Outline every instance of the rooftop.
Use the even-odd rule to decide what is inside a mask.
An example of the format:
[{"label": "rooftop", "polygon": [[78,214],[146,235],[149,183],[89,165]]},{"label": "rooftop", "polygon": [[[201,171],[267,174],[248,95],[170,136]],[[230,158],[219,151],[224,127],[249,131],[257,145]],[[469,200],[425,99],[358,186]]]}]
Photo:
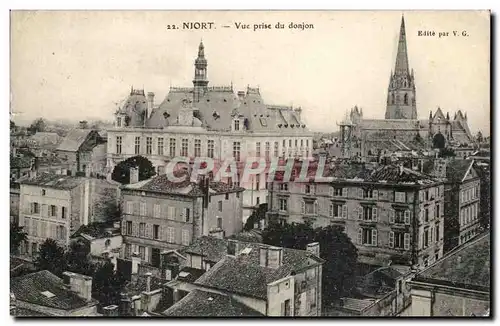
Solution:
[{"label": "rooftop", "polygon": [[465,177],[467,173],[471,168],[474,162],[473,160],[453,159],[454,160],[450,160],[446,166],[446,176],[449,181],[454,182],[461,182]]},{"label": "rooftop", "polygon": [[20,184],[25,185],[33,185],[43,187],[54,188],[64,190],[70,190],[82,184],[86,179],[82,177],[71,176],[54,174],[50,173],[39,173],[33,178],[27,178],[20,181]]},{"label": "rooftop", "polygon": [[97,131],[90,129],[74,129],[68,132],[68,133],[61,142],[57,148],[57,150],[62,151],[71,151],[76,152],[89,136],[92,133]]},{"label": "rooftop", "polygon": [[[116,228],[111,225],[107,223],[92,223],[87,225],[83,225],[71,236],[72,238],[80,236],[83,236],[89,240],[104,238],[111,236],[120,236],[121,232],[120,228]],[[90,237],[92,238],[85,237],[85,235]]]},{"label": "rooftop", "polygon": [[[127,293],[129,297],[136,296],[134,295],[139,295],[146,290],[147,280],[147,275],[138,275],[136,280],[127,283],[124,288],[124,293]],[[165,281],[155,277],[151,277],[150,291],[154,291],[162,288]]]},{"label": "rooftop", "polygon": [[414,281],[474,290],[488,292],[490,288],[490,248],[491,243],[490,238],[490,231],[458,247],[429,267],[415,276]]},{"label": "rooftop", "polygon": [[229,296],[195,289],[188,294],[183,298],[168,309],[162,314],[169,317],[240,317],[263,316],[261,313],[233,299]]},{"label": "rooftop", "polygon": [[60,278],[46,270],[38,272],[17,277],[11,279],[11,292],[13,292],[17,301],[21,301],[38,305],[65,310],[69,310],[83,307],[91,304],[73,292],[69,290]]}]

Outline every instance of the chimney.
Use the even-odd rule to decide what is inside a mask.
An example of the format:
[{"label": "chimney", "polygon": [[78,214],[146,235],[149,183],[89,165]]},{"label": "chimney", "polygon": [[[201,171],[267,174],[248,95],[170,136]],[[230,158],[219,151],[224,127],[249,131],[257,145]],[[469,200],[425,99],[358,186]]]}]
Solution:
[{"label": "chimney", "polygon": [[238,91],[238,92],[237,94],[239,99],[242,100],[245,96],[245,91]]},{"label": "chimney", "polygon": [[139,171],[138,167],[131,167],[130,170],[130,176],[129,183],[132,184],[139,182]]},{"label": "chimney", "polygon": [[88,127],[88,122],[84,120],[82,121],[80,121],[79,124],[79,128],[82,129],[87,129]]},{"label": "chimney", "polygon": [[155,94],[152,92],[148,92],[147,95],[147,117],[149,118],[151,115],[152,111],[154,107],[154,98]]},{"label": "chimney", "polygon": [[151,272],[147,272],[146,274],[145,272],[146,280],[146,290],[145,292],[149,293],[151,290],[151,280],[152,274]]},{"label": "chimney", "polygon": [[268,251],[267,247],[261,247],[260,250],[259,255],[260,253],[260,266],[263,267],[267,267],[267,261]]},{"label": "chimney", "polygon": [[116,305],[110,305],[103,308],[103,315],[106,317],[112,317],[119,316],[118,311],[118,306]]},{"label": "chimney", "polygon": [[131,260],[132,260],[132,269],[131,274],[138,274],[139,265],[141,261],[141,259],[138,254],[139,253],[134,253]]},{"label": "chimney", "polygon": [[92,292],[92,277],[87,276],[80,274],[75,273],[66,271],[63,274],[64,283],[69,286],[70,290],[77,293],[81,297],[88,301],[92,300],[91,294]]},{"label": "chimney", "polygon": [[307,248],[306,250],[310,252],[315,255],[315,256],[320,257],[320,247],[319,242],[315,242],[307,244]]},{"label": "chimney", "polygon": [[232,239],[228,239],[227,246],[227,255],[236,256],[238,256],[237,255],[239,251],[239,244],[237,240]]},{"label": "chimney", "polygon": [[277,247],[270,247],[268,248],[267,259],[267,267],[273,268],[275,269],[279,268],[282,264],[283,256],[283,248]]}]

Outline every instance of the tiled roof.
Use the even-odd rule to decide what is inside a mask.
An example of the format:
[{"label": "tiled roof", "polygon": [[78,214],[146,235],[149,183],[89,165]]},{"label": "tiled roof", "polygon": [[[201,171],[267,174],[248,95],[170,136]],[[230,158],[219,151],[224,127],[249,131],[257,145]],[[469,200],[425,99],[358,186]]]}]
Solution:
[{"label": "tiled roof", "polygon": [[24,308],[16,308],[15,315],[17,317],[47,317],[51,315],[41,313],[37,311]]},{"label": "tiled roof", "polygon": [[30,168],[32,164],[32,158],[23,156],[21,157],[16,157],[11,155],[10,158],[10,168],[12,169],[16,168],[20,169],[25,168]]},{"label": "tiled roof", "polygon": [[472,160],[454,159],[449,161],[446,167],[446,176],[449,181],[454,182],[461,182],[461,181],[469,170],[473,164],[475,162]]},{"label": "tiled roof", "polygon": [[170,317],[240,317],[263,316],[261,313],[237,301],[226,295],[195,289],[178,302],[162,313],[164,315]]},{"label": "tiled roof", "polygon": [[458,247],[429,267],[417,275],[414,280],[420,282],[470,289],[481,291],[489,291],[490,285],[490,249],[491,251],[490,231]]},{"label": "tiled roof", "polygon": [[[136,295],[140,295],[142,292],[146,291],[147,280],[147,276],[143,275],[138,275],[136,281],[127,283],[124,289],[124,293],[127,293],[131,297]],[[150,291],[154,291],[162,288],[165,281],[155,277],[151,276]]]},{"label": "tiled roof", "polygon": [[32,178],[28,178],[19,182],[22,184],[29,185],[36,185],[42,187],[57,188],[55,189],[69,190],[74,188],[78,186],[86,179],[82,177],[60,175],[49,173],[39,173],[36,177]]},{"label": "tiled roof", "polygon": [[190,275],[184,276],[178,276],[177,279],[178,280],[189,283],[193,283],[202,276],[205,272],[205,270],[196,268],[188,267],[183,267],[179,272],[179,274],[183,272],[188,274]]},{"label": "tiled roof", "polygon": [[72,238],[77,237],[83,234],[88,235],[95,239],[96,238],[104,238],[109,236],[107,232],[111,232],[111,236],[116,236],[121,234],[120,228],[114,228],[113,226],[106,223],[92,223],[88,225],[83,225],[71,236]]},{"label": "tiled roof", "polygon": [[342,304],[343,302],[342,308],[350,310],[358,311],[362,311],[374,303],[374,299],[366,299],[346,298],[342,298]]},{"label": "tiled roof", "polygon": [[437,181],[430,176],[421,173],[401,166],[393,165],[384,165],[374,170],[366,180],[370,182],[386,183],[419,184],[427,184],[434,183]]},{"label": "tiled roof", "polygon": [[76,152],[87,138],[93,130],[89,129],[73,129],[66,135],[60,144],[57,148],[57,150],[64,151],[69,151]]},{"label": "tiled roof", "polygon": [[[34,304],[58,309],[69,310],[83,307],[89,304],[86,300],[80,297],[72,291],[68,290],[63,282],[63,280],[46,270],[14,278],[11,281],[11,292],[13,292],[16,298],[16,300]],[[51,297],[41,294],[46,291],[47,291],[55,295]]]},{"label": "tiled roof", "polygon": [[[188,174],[182,182],[175,182],[168,177],[168,175],[160,175],[147,180],[141,181],[137,183],[123,186],[124,189],[130,189],[163,193],[183,195],[195,197],[203,196],[203,191],[200,183],[191,182]],[[210,194],[219,194],[244,191],[244,189],[239,187],[234,187],[226,183],[220,182],[210,182]],[[176,177],[180,177],[178,174]]]},{"label": "tiled roof", "polygon": [[283,261],[281,266],[275,269],[267,267],[260,266],[260,253],[259,249],[262,247],[272,247],[264,244],[238,242],[240,251],[246,248],[251,248],[250,252],[246,254],[241,253],[235,257],[226,255],[216,264],[198,279],[195,283],[201,285],[227,291],[248,295],[259,298],[267,298],[267,284],[283,278],[297,271],[311,266],[311,259],[317,263],[323,263],[322,259],[305,250],[299,250],[287,248],[283,248]]},{"label": "tiled roof", "polygon": [[37,146],[51,148],[56,148],[59,143],[61,142],[62,138],[57,133],[49,132],[38,132],[33,135],[29,137],[29,140],[35,141]]},{"label": "tiled roof", "polygon": [[204,256],[204,259],[214,262],[217,262],[224,258],[227,252],[227,240],[207,236],[203,236],[198,238],[189,246],[185,248],[184,253],[189,254],[193,254],[200,255]]}]

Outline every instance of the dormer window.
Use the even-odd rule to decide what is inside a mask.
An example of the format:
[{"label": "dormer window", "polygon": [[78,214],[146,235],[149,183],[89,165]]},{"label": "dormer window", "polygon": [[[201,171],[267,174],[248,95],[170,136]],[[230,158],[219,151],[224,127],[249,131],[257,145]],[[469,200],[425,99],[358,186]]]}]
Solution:
[{"label": "dormer window", "polygon": [[117,127],[121,127],[122,125],[122,117],[118,117],[117,120]]},{"label": "dormer window", "polygon": [[234,119],[234,131],[239,131],[240,129],[240,122],[237,118],[235,121]]}]

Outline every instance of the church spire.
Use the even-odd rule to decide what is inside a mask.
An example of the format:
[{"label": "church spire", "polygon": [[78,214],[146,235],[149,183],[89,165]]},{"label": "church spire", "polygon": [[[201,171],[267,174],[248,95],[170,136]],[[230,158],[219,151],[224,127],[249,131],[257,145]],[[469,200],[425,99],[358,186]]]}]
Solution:
[{"label": "church spire", "polygon": [[201,41],[198,48],[198,55],[195,61],[195,73],[193,81],[194,88],[193,95],[193,101],[198,103],[200,99],[207,91],[208,80],[207,77],[207,61],[205,57],[204,48],[203,42]]},{"label": "church spire", "polygon": [[406,38],[405,25],[404,16],[402,16],[400,30],[398,47],[395,66],[395,75],[409,75],[409,69]]}]

